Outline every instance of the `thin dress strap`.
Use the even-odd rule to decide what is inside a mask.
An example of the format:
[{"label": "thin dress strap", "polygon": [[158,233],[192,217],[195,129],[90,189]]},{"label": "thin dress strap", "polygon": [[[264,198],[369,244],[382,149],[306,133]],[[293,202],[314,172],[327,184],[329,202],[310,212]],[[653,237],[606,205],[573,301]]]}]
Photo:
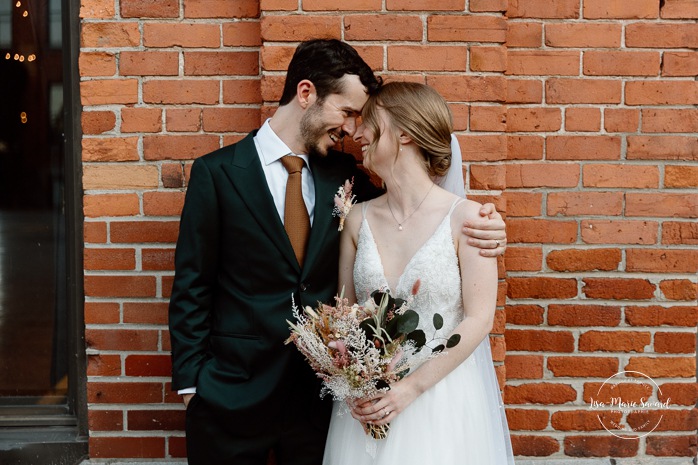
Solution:
[{"label": "thin dress strap", "polygon": [[363,218],[361,219],[365,220],[366,218],[366,213],[370,200],[369,201],[362,203],[362,212]]},{"label": "thin dress strap", "polygon": [[457,205],[466,200],[462,198],[457,198],[453,203],[447,215],[450,218]]}]

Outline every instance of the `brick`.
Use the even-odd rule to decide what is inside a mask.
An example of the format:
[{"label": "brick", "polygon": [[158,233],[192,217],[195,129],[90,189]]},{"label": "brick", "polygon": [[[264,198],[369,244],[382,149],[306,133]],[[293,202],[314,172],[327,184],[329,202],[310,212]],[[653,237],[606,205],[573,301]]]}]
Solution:
[{"label": "brick", "polygon": [[698,23],[672,23],[668,22],[664,23],[636,22],[627,25],[625,31],[625,41],[626,47],[661,48],[698,48]]},{"label": "brick", "polygon": [[179,73],[179,52],[146,51],[141,52],[124,51],[120,53],[119,70],[120,75],[125,76],[133,75],[144,76],[177,76]]},{"label": "brick", "polygon": [[679,405],[694,406],[698,398],[698,384],[691,382],[684,383],[678,382],[675,383],[669,382],[660,385],[657,397],[660,402],[667,402],[668,399],[672,405]]},{"label": "brick", "polygon": [[81,77],[93,77],[97,76],[102,77],[110,77],[115,75],[116,71],[116,58],[114,54],[103,52],[81,52],[79,56],[79,72]]},{"label": "brick", "polygon": [[696,336],[695,332],[684,332],[680,333],[674,332],[657,332],[654,336],[654,348],[656,353],[683,353],[690,354],[696,352]]},{"label": "brick", "polygon": [[541,404],[546,405],[563,404],[574,401],[577,397],[577,392],[572,386],[565,384],[542,382],[544,383],[531,383],[519,385],[506,385],[503,394],[505,404]]},{"label": "brick", "polygon": [[622,213],[623,201],[623,192],[552,192],[547,195],[547,216],[569,216],[592,215],[619,215]]},{"label": "brick", "polygon": [[470,185],[470,189],[481,190],[503,190],[505,187],[505,167],[501,165],[496,166],[484,165],[473,165],[470,166],[470,174],[469,179]]},{"label": "brick", "polygon": [[104,161],[122,162],[125,161],[139,161],[138,146],[138,137],[127,137],[125,138],[83,138],[82,143],[82,159],[87,162]]},{"label": "brick", "polygon": [[646,221],[608,220],[583,220],[581,223],[581,237],[584,242],[590,244],[635,244],[648,245],[657,243],[658,235],[658,223],[654,222]]},{"label": "brick", "polygon": [[[639,405],[641,401],[646,401],[651,396],[654,389],[654,385],[648,381],[643,382],[643,378],[636,379],[631,382],[626,377],[615,377],[612,381],[607,380],[602,383],[596,382],[592,382],[584,383],[583,394],[583,400],[587,403],[591,404],[592,400],[608,404],[619,398],[628,403],[635,402]],[[620,380],[628,380],[628,382],[617,382]]]},{"label": "brick", "polygon": [[[508,217],[529,217],[540,216],[542,213],[542,193],[523,192],[513,191],[508,191],[503,193],[503,196],[506,200],[507,209],[506,212]],[[508,246],[507,251],[508,252],[512,249]]]},{"label": "brick", "polygon": [[414,15],[389,15],[374,14],[370,15],[348,15],[344,17],[344,40],[388,40],[411,41],[418,41],[422,40],[423,23],[421,17]]},{"label": "brick", "polygon": [[538,22],[507,22],[506,46],[510,48],[520,47],[533,48],[537,48],[542,45],[543,29],[543,25]]},{"label": "brick", "polygon": [[545,310],[542,306],[533,304],[529,305],[507,305],[506,310],[506,321],[508,324],[521,325],[539,325],[543,323]]},{"label": "brick", "polygon": [[508,0],[470,0],[469,4],[469,8],[470,12],[506,12],[508,4]]},{"label": "brick", "polygon": [[194,159],[200,156],[220,148],[219,137],[214,135],[159,135],[157,136],[145,136],[143,140],[143,155],[146,160],[185,160]]},{"label": "brick", "polygon": [[621,424],[622,415],[622,411],[601,411],[579,410],[573,410],[569,411],[558,411],[553,413],[551,417],[551,425],[554,429],[562,431],[594,431],[603,430],[605,425],[611,424],[610,422],[617,424]]},{"label": "brick", "polygon": [[693,218],[698,217],[698,203],[696,203],[694,197],[683,194],[655,194],[633,193],[626,193],[626,216],[676,217],[680,217]]},{"label": "brick", "polygon": [[188,23],[161,23],[145,22],[143,25],[143,44],[147,47],[166,48],[177,47],[216,48],[221,45],[220,34],[220,25],[216,24]]},{"label": "brick", "polygon": [[559,23],[550,23],[545,25],[545,45],[549,47],[580,48],[618,48],[621,46],[622,30],[622,25],[617,23],[564,22]]},{"label": "brick", "polygon": [[219,99],[220,85],[218,81],[200,80],[190,80],[181,79],[177,80],[151,80],[143,83],[143,100],[145,103],[164,104],[178,104],[182,105],[193,104],[213,104],[218,103]]},{"label": "brick", "polygon": [[572,132],[599,132],[601,125],[601,110],[597,108],[569,108],[565,110],[565,130]]},{"label": "brick", "polygon": [[547,321],[549,325],[574,327],[579,326],[618,326],[621,318],[621,312],[620,307],[605,305],[572,305],[550,304],[548,310]]},{"label": "brick", "polygon": [[517,247],[507,246],[506,255],[504,259],[507,272],[508,271],[540,271],[542,268],[542,255],[543,255],[541,247]]},{"label": "brick", "polygon": [[549,436],[542,436],[512,435],[511,440],[513,452],[516,456],[532,456],[541,457],[553,455],[560,450],[559,440]]},{"label": "brick", "polygon": [[83,111],[81,114],[81,125],[83,133],[88,135],[99,134],[111,131],[115,128],[116,116],[112,111]]},{"label": "brick", "polygon": [[179,17],[179,0],[120,0],[120,13],[123,18],[175,18]]},{"label": "brick", "polygon": [[631,441],[614,436],[605,433],[603,436],[566,436],[564,440],[564,454],[571,457],[633,457],[637,455],[639,441]]},{"label": "brick", "polygon": [[574,187],[578,185],[580,176],[579,170],[579,166],[568,164],[542,163],[531,163],[529,164],[523,164],[507,165],[507,188],[516,188],[555,187]]},{"label": "brick", "polygon": [[639,249],[628,249],[626,252],[626,270],[632,272],[671,273],[690,273],[694,274],[698,272],[698,250],[694,249],[676,249],[672,250],[664,249],[655,250]]},{"label": "brick", "polygon": [[618,371],[619,362],[617,358],[609,357],[574,357],[570,356],[562,357],[549,356],[547,363],[547,368],[552,372],[554,377],[606,377],[611,376]]},{"label": "brick", "polygon": [[436,75],[432,76],[427,76],[427,84],[433,87],[448,101],[474,102],[478,101],[491,102],[503,102],[507,94],[507,83],[505,78],[500,76],[469,76]]},{"label": "brick", "polygon": [[698,245],[698,223],[692,222],[673,222],[667,221],[663,223],[662,234],[662,244],[675,244]]},{"label": "brick", "polygon": [[619,0],[612,1],[606,0],[585,0],[583,7],[583,17],[586,19],[629,19],[658,18],[659,14],[659,3],[653,0],[636,0],[632,2],[627,2]]},{"label": "brick", "polygon": [[627,307],[625,311],[625,319],[628,324],[634,326],[685,326],[690,327],[698,324],[698,307],[692,306],[682,306],[664,307],[656,305],[655,306],[643,307],[635,306]]},{"label": "brick", "polygon": [[121,355],[91,354],[87,358],[87,376],[119,376],[122,374],[121,365]]},{"label": "brick", "polygon": [[[509,135],[507,138],[507,160],[542,160],[543,156],[544,146],[545,141],[543,137],[536,135]],[[511,168],[512,174],[519,170],[516,168]],[[510,171],[509,166],[507,166],[507,172]],[[517,165],[521,167],[526,165]]]},{"label": "brick", "polygon": [[667,456],[671,457],[682,456],[695,458],[698,453],[698,440],[695,434],[687,436],[667,436],[647,437],[646,454],[654,456]]},{"label": "brick", "polygon": [[100,222],[85,221],[83,225],[83,238],[86,243],[105,243],[107,240],[107,230],[106,223]]},{"label": "brick", "polygon": [[144,249],[142,251],[142,269],[145,271],[174,271],[174,249],[160,249],[162,248],[154,249]]},{"label": "brick", "polygon": [[677,160],[698,160],[698,140],[694,137],[668,136],[628,136],[627,141],[627,159]]},{"label": "brick", "polygon": [[184,51],[184,74],[194,76],[203,76],[220,75],[227,76],[240,75],[245,76],[258,75],[259,71],[259,57],[257,52],[190,52]]},{"label": "brick", "polygon": [[626,331],[586,331],[579,336],[579,350],[586,352],[596,352],[600,351],[607,352],[645,352],[645,348],[651,344],[651,334],[648,332]]},{"label": "brick", "polygon": [[264,16],[261,22],[261,37],[263,41],[279,42],[290,41],[300,41],[315,38],[340,38],[342,30],[341,17],[337,16],[288,15],[280,16]]},{"label": "brick", "polygon": [[126,133],[135,132],[160,132],[162,128],[162,110],[158,108],[124,107],[121,111],[121,131]]},{"label": "brick", "polygon": [[500,132],[505,130],[506,126],[506,108],[500,105],[494,106],[482,106],[474,105],[469,108],[469,112],[468,116],[469,120],[469,124],[466,123],[466,128],[469,127],[474,131],[491,131]]},{"label": "brick", "polygon": [[184,163],[163,163],[161,166],[163,187],[168,188],[181,188],[186,186],[185,181],[185,168]]},{"label": "brick", "polygon": [[512,355],[510,354],[506,356],[505,362],[507,379],[543,379],[543,356],[531,355]]},{"label": "brick", "polygon": [[389,70],[408,71],[416,70],[423,71],[466,71],[467,55],[467,49],[459,46],[426,46],[394,45],[388,48],[388,56],[387,65]]},{"label": "brick", "polygon": [[116,243],[175,243],[177,238],[179,226],[178,221],[122,221],[111,223],[111,242]]},{"label": "brick", "polygon": [[228,0],[208,0],[204,1],[198,0],[184,0],[184,18],[255,18],[259,16],[260,11],[259,2],[253,1],[236,1],[232,2]]},{"label": "brick", "polygon": [[134,431],[165,430],[163,431],[180,431],[184,428],[186,411],[179,409],[177,410],[133,410],[128,412],[128,422],[129,430]]},{"label": "brick", "polygon": [[262,68],[267,71],[285,71],[288,67],[295,51],[295,47],[283,46],[278,46],[268,45],[263,48],[261,57],[262,63]]},{"label": "brick", "polygon": [[660,54],[656,52],[612,51],[598,51],[592,50],[583,52],[583,71],[585,75],[594,76],[655,76],[659,75],[660,69]]},{"label": "brick", "polygon": [[134,104],[138,102],[138,81],[134,79],[109,79],[105,80],[85,81],[80,83],[81,102],[83,106],[117,104]]},{"label": "brick", "polygon": [[618,104],[621,102],[622,83],[617,80],[591,79],[559,79],[553,78],[546,81],[546,102],[550,104]]},{"label": "brick", "polygon": [[117,165],[83,165],[83,188],[87,190],[94,189],[131,189],[154,188],[158,187],[158,171],[157,166],[130,166],[123,164]]},{"label": "brick", "polygon": [[[579,271],[617,271],[622,258],[620,249],[565,249],[563,250],[553,250],[549,252],[546,258],[546,263],[549,268],[556,271],[574,272]],[[507,252],[510,252],[508,247]]]},{"label": "brick", "polygon": [[98,459],[103,457],[116,458],[157,458],[164,457],[165,451],[165,438],[161,437],[90,437],[89,442],[89,446],[90,456]]},{"label": "brick", "polygon": [[478,15],[432,15],[427,17],[427,37],[429,42],[485,42],[504,43],[506,38],[507,26],[506,19],[500,16]]},{"label": "brick", "polygon": [[[171,358],[169,355],[127,355],[125,362],[125,372],[127,376],[158,376],[167,377],[171,376],[172,371]],[[137,429],[132,427],[129,421],[129,429]]]},{"label": "brick", "polygon": [[540,410],[525,408],[508,408],[506,411],[507,422],[510,430],[533,431],[546,429],[547,425],[548,425],[550,413],[545,410]]},{"label": "brick", "polygon": [[507,14],[508,18],[530,18],[553,19],[570,19],[579,17],[579,12],[580,4],[579,0],[561,0],[557,1],[553,4],[543,0],[509,0]]},{"label": "brick", "polygon": [[97,195],[85,195],[83,198],[83,212],[86,217],[132,216],[140,214],[140,206],[139,199],[137,194],[101,194]]},{"label": "brick", "polygon": [[[223,103],[226,104],[258,104],[262,103],[261,94],[261,83],[259,79],[236,79],[232,80],[227,80],[223,81]],[[269,48],[265,46],[265,50]]]},{"label": "brick", "polygon": [[506,130],[509,132],[553,132],[558,131],[561,127],[562,117],[560,108],[533,107],[517,108],[508,108]]},{"label": "brick", "polygon": [[231,22],[223,23],[223,45],[226,47],[258,47],[262,45],[262,33],[260,21],[242,21],[240,22]]},{"label": "brick", "polygon": [[666,109],[642,109],[643,132],[650,133],[663,133],[698,132],[698,110],[694,109],[677,109],[675,108],[670,110]]},{"label": "brick", "polygon": [[164,325],[168,324],[168,312],[169,302],[124,302],[123,307],[123,323],[143,324]]},{"label": "brick", "polygon": [[626,163],[622,164],[587,164],[582,167],[582,183],[584,187],[599,188],[624,188],[628,189],[633,188],[638,189],[659,188],[659,169],[657,166],[643,165],[633,165]]},{"label": "brick", "polygon": [[668,188],[691,188],[698,187],[698,166],[690,166],[670,165],[665,167],[665,173],[664,186]]},{"label": "brick", "polygon": [[198,108],[176,108],[170,109],[168,108],[166,112],[166,127],[168,132],[198,132],[201,128],[201,118],[202,110]]},{"label": "brick", "polygon": [[606,108],[604,111],[604,126],[607,132],[636,132],[639,127],[639,118],[640,112],[636,109],[612,108]]},{"label": "brick", "polygon": [[120,307],[118,303],[102,302],[86,302],[84,306],[84,316],[85,324],[103,324],[120,323]]},{"label": "brick", "polygon": [[145,215],[150,216],[175,216],[179,217],[184,203],[184,192],[177,191],[175,192],[143,192],[143,210]]},{"label": "brick", "polygon": [[82,0],[80,3],[80,8],[79,17],[86,19],[112,19],[115,15],[114,0]]},{"label": "brick", "polygon": [[698,104],[698,81],[632,81],[626,83],[625,92],[625,101],[627,105],[694,105]]},{"label": "brick", "polygon": [[294,11],[298,9],[298,0],[260,0],[260,7],[262,11]]},{"label": "brick", "polygon": [[417,11],[421,10],[428,11],[463,11],[465,7],[465,0],[443,0],[436,3],[430,0],[386,0],[386,9],[389,11]]},{"label": "brick", "polygon": [[666,0],[660,4],[660,16],[664,19],[698,19],[698,3],[694,0]]},{"label": "brick", "polygon": [[472,46],[470,49],[470,71],[491,72],[503,72],[506,70],[507,62],[507,50],[505,47],[497,46]]},{"label": "brick", "polygon": [[[180,458],[184,459],[187,457],[186,446],[186,438],[181,436],[170,436],[168,439],[168,452],[171,457]],[[266,0],[260,0],[263,2]]]},{"label": "brick", "polygon": [[682,300],[689,301],[698,299],[698,284],[695,283],[688,280],[680,279],[675,280],[667,280],[660,282],[660,289],[665,298],[671,300]]},{"label": "brick", "polygon": [[124,431],[124,423],[123,419],[124,413],[122,410],[88,410],[88,423],[90,431]]},{"label": "brick", "polygon": [[524,51],[516,50],[510,50],[508,53],[508,62],[506,74],[511,75],[532,75],[551,76],[560,75],[573,76],[579,74],[580,58],[580,53],[575,51],[563,51],[529,50]]},{"label": "brick", "polygon": [[602,278],[583,278],[584,285],[582,291],[587,298],[594,299],[607,299],[620,300],[624,299],[635,300],[651,299],[654,295],[655,285],[644,279]]},{"label": "brick", "polygon": [[573,334],[569,331],[529,330],[510,329],[505,332],[508,351],[527,351],[550,352],[573,352],[575,343]]},{"label": "brick", "polygon": [[[171,297],[171,293],[173,285],[174,277],[173,275],[162,275],[162,298],[168,299]],[[167,339],[163,343],[163,350],[169,350],[172,349],[168,346],[169,342],[169,338],[165,338]]]},{"label": "brick", "polygon": [[654,378],[690,378],[695,377],[696,365],[696,361],[695,357],[631,357],[628,363],[624,368],[625,371],[632,371],[639,372],[647,376]]},{"label": "brick", "polygon": [[134,47],[139,45],[140,41],[140,34],[138,22],[84,22],[81,26],[81,48],[104,48],[127,47]]},{"label": "brick", "polygon": [[474,134],[470,135],[458,136],[463,158],[466,162],[483,161],[500,161],[506,159],[506,138],[501,135],[485,135]]},{"label": "brick", "polygon": [[[106,350],[145,351],[152,351],[157,350],[158,342],[158,331],[141,329],[91,329],[87,328],[85,335],[86,346],[91,349]],[[117,278],[113,276],[110,278]]]},{"label": "brick", "polygon": [[86,276],[84,280],[85,295],[92,297],[155,297],[156,287],[156,282],[154,276],[113,276],[100,275],[96,276]]},{"label": "brick", "polygon": [[698,52],[677,51],[675,52],[663,52],[662,69],[662,76],[672,77],[681,76],[691,77],[697,75],[698,75]]},{"label": "brick", "polygon": [[260,120],[260,113],[258,109],[254,108],[203,108],[203,130],[206,132],[237,132],[246,133],[258,128]]},{"label": "brick", "polygon": [[508,222],[508,240],[515,243],[574,243],[577,237],[577,223],[573,221],[547,220],[541,219],[510,219]]}]

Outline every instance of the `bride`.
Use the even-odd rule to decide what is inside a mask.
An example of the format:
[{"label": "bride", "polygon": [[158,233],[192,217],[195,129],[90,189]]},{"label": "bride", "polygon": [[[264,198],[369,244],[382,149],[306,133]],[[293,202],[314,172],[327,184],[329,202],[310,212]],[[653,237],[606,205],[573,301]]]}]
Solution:
[{"label": "bride", "polygon": [[[388,288],[394,296],[406,298],[418,279],[421,285],[411,307],[420,314],[420,328],[429,336],[444,338],[456,333],[461,335],[461,343],[437,357],[430,359],[379,395],[349,404],[351,415],[339,413],[347,408],[336,401],[325,450],[324,465],[375,465],[445,464],[494,465],[513,464],[510,440],[499,389],[492,364],[488,336],[492,327],[497,295],[497,260],[481,256],[478,249],[468,245],[460,231],[460,224],[478,218],[479,204],[447,191],[433,181],[439,177],[455,175],[457,180],[450,185],[462,189],[463,184],[459,148],[452,166],[451,147],[452,118],[446,102],[430,87],[418,83],[395,82],[384,85],[378,94],[371,97],[363,109],[363,122],[353,138],[361,144],[365,166],[382,178],[387,192],[374,200],[356,205],[347,217],[341,240],[339,284],[351,302],[364,301],[372,290]],[[361,423],[391,424],[387,439],[375,440],[365,434]],[[433,331],[432,318],[438,311],[445,323],[439,331]]]}]

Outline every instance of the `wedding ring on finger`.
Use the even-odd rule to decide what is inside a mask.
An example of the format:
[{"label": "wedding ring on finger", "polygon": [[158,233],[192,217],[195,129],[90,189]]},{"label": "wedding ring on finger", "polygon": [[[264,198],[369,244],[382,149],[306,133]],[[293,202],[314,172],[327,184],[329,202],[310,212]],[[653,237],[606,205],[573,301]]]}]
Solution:
[{"label": "wedding ring on finger", "polygon": [[497,239],[495,242],[495,248],[499,248],[500,247],[500,243]]}]

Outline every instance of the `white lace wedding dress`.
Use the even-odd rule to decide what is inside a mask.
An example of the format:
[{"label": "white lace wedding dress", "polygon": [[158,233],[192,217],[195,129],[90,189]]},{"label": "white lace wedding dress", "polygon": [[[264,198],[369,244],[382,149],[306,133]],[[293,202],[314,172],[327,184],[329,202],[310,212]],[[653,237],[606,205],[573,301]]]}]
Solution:
[{"label": "white lace wedding dress", "polygon": [[[486,337],[470,357],[434,386],[420,396],[393,420],[387,439],[375,440],[366,435],[361,425],[346,410],[342,403],[335,402],[322,465],[508,465],[514,463],[503,406],[492,363],[489,341]],[[391,290],[393,295],[404,298],[408,296],[415,281],[420,278],[421,285],[412,307],[420,316],[420,326],[428,335],[433,334],[432,317],[437,311],[444,317],[444,325],[438,336],[448,336],[463,318],[459,265],[453,244],[450,217],[457,200],[434,233],[413,256]],[[354,271],[354,276],[357,299],[361,302],[372,290],[389,287],[388,279],[384,275],[381,259],[366,217],[367,204],[363,204],[364,219],[360,228]]]}]

